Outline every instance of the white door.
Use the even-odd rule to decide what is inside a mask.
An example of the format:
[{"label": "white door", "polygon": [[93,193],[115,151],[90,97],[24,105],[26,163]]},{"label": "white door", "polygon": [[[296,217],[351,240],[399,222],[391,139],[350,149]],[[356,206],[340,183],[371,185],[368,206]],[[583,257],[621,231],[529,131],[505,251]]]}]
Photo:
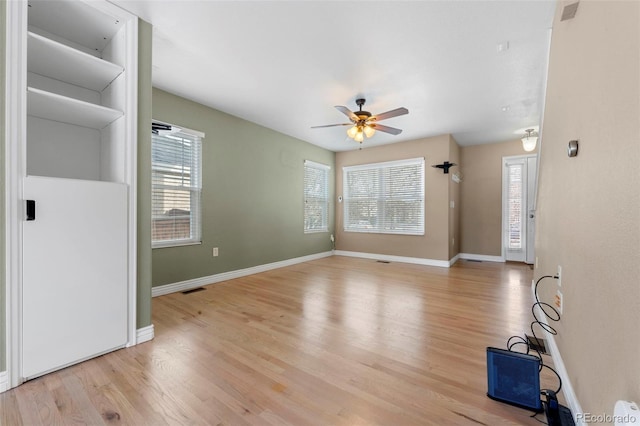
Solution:
[{"label": "white door", "polygon": [[507,157],[503,158],[503,204],[502,208],[503,214],[502,246],[503,256],[507,261],[515,261],[533,263],[534,256],[535,224],[535,192],[537,155],[527,156]]},{"label": "white door", "polygon": [[23,378],[29,379],[124,346],[127,341],[127,186],[115,183],[41,177],[27,177],[24,181],[24,200],[35,200],[35,220],[23,222],[23,324],[22,354]]}]

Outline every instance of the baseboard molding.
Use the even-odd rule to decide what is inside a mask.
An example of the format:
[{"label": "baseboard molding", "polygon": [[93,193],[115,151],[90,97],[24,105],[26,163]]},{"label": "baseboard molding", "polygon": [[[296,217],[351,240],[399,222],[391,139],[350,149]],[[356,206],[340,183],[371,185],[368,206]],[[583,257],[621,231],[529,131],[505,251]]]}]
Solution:
[{"label": "baseboard molding", "polygon": [[459,253],[454,256],[454,257],[449,260],[449,266],[451,266],[455,264],[460,258],[460,254]]},{"label": "baseboard molding", "polygon": [[340,256],[353,257],[394,262],[398,262],[431,266],[445,267],[446,268],[450,267],[450,261],[444,260],[439,260],[420,258],[389,255],[370,253],[335,250],[333,254]]},{"label": "baseboard molding", "polygon": [[[577,414],[583,412],[571,383],[568,373],[553,335],[545,330],[543,330],[549,352],[553,360],[553,365],[554,369],[562,379],[562,391],[568,406],[572,413],[576,426],[587,426],[582,419],[577,419]],[[537,317],[541,319],[546,318],[540,306],[536,305],[535,307]],[[535,281],[532,281],[532,291],[535,300]]]},{"label": "baseboard molding", "polygon": [[151,325],[141,328],[137,329],[136,336],[136,343],[139,344],[144,343],[148,341],[151,341],[154,337],[154,326],[152,323]]},{"label": "baseboard molding", "polygon": [[333,251],[330,251],[286,260],[252,267],[198,278],[165,285],[157,286],[152,288],[152,297],[155,297],[167,294],[184,291],[210,284],[229,280],[284,267],[331,256],[333,255]]},{"label": "baseboard molding", "polygon": [[458,254],[459,258],[460,259],[477,261],[498,262],[504,263],[505,261],[504,257],[500,256],[484,255],[479,254],[463,253]]},{"label": "baseboard molding", "polygon": [[1,372],[0,373],[0,393],[4,392],[8,390],[9,390],[9,386],[8,375],[7,371],[3,371]]}]

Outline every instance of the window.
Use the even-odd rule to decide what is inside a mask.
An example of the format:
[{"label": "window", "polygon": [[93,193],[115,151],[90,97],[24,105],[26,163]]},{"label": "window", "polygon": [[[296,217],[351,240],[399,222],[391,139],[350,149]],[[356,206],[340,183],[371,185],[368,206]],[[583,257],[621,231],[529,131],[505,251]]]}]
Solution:
[{"label": "window", "polygon": [[153,248],[201,243],[201,139],[205,136],[200,132],[182,129],[171,126],[171,130],[160,130],[152,134],[152,244]]},{"label": "window", "polygon": [[305,160],[304,165],[304,233],[319,232],[328,232],[328,182],[329,166]]},{"label": "window", "polygon": [[382,233],[416,235],[424,235],[424,157],[404,160],[372,164],[344,167],[343,172],[344,214],[344,231],[355,232]]},{"label": "window", "polygon": [[524,198],[523,175],[524,164],[507,164],[507,186],[508,231],[507,249],[512,250],[518,250],[523,248],[522,242],[523,238],[523,210],[522,210]]}]

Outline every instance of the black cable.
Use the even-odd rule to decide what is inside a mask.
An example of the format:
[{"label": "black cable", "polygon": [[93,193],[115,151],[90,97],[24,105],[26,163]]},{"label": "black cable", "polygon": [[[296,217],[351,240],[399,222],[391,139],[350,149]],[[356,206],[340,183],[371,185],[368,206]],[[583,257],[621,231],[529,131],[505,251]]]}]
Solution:
[{"label": "black cable", "polygon": [[[535,282],[534,289],[534,294],[535,302],[531,308],[534,321],[532,321],[530,327],[532,335],[536,342],[540,341],[535,332],[535,326],[537,325],[545,331],[552,335],[557,335],[557,330],[548,323],[538,317],[535,309],[537,305],[543,313],[547,320],[554,322],[560,321],[560,314],[556,308],[545,302],[541,302],[538,295],[538,287],[541,281],[548,278],[558,279],[558,276],[548,275],[544,275]],[[512,352],[515,347],[522,345],[526,345],[526,354],[529,354],[533,349],[537,355],[533,355],[539,359],[539,372],[546,368],[553,372],[558,379],[559,384],[558,387],[554,392],[559,393],[562,387],[562,380],[558,372],[548,365],[544,364],[542,354],[537,347],[532,348],[525,334],[525,337],[514,335],[509,338],[507,342],[507,349]]]}]

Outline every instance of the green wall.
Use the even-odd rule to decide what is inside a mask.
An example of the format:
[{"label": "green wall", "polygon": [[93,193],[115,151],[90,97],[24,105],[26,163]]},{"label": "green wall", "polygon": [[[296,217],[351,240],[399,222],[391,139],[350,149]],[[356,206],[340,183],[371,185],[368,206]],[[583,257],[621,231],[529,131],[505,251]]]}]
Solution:
[{"label": "green wall", "polygon": [[[203,215],[202,244],[198,245],[153,249],[153,287],[328,251],[332,248],[329,236],[334,232],[333,201],[330,206],[329,232],[308,234],[303,233],[303,160],[308,159],[331,166],[330,181],[330,200],[334,200],[335,153],[255,124],[154,88],[153,93],[153,118],[179,126],[204,132],[203,147],[202,207]],[[212,247],[219,247],[219,257],[213,258]]]},{"label": "green wall", "polygon": [[0,2],[0,21],[2,24],[2,31],[0,31],[0,137],[0,177],[0,192],[2,195],[0,198],[0,225],[3,229],[0,233],[0,371],[6,371],[6,334],[5,311],[6,305],[5,294],[5,263],[6,259],[5,254],[5,200],[4,196],[5,190],[5,118],[5,95],[4,91],[5,85],[5,49],[6,41],[5,37],[6,21],[6,1]]},{"label": "green wall", "polygon": [[138,171],[137,182],[137,322],[137,329],[151,325],[151,170],[151,130],[150,125],[152,117],[152,25],[139,19],[138,82],[138,138],[137,167]]}]

